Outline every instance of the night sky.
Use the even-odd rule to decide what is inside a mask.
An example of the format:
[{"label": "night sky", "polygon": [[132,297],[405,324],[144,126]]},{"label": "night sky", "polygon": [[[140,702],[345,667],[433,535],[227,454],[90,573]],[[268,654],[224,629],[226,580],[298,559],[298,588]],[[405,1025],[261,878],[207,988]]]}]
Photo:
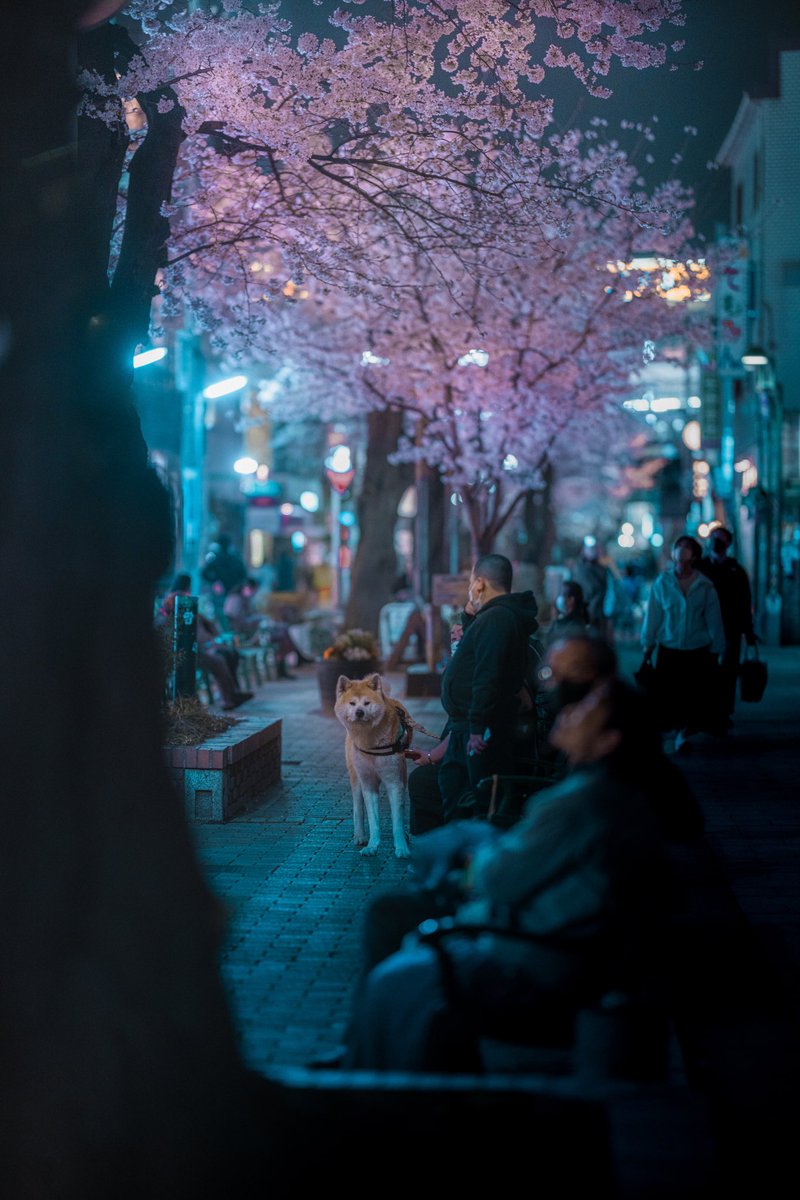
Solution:
[{"label": "night sky", "polygon": [[[609,119],[607,134],[617,136],[627,149],[633,147],[632,135],[619,129],[621,120],[648,123],[653,115],[658,115],[657,142],[642,149],[656,157],[656,164],[649,167],[637,156],[646,177],[660,180],[673,174],[694,188],[697,202],[694,218],[699,231],[710,238],[716,221],[727,222],[729,216],[727,171],[709,171],[705,164],[715,157],[736,114],[743,92],[756,96],[776,91],[777,51],[779,47],[800,49],[800,4],[795,0],[684,0],[687,21],[683,31],[676,31],[676,38],[686,40],[686,47],[677,58],[683,64],[677,72],[618,70],[611,83],[615,93],[607,102],[581,98],[574,87],[559,105],[559,117],[584,127],[595,113]],[[697,128],[697,136],[686,135],[683,131],[688,125]],[[670,161],[675,153],[681,154],[684,161],[673,166]],[[701,71],[694,70],[692,64],[699,59],[705,63]]]},{"label": "night sky", "polygon": [[[620,68],[607,82],[614,88],[614,97],[605,101],[593,100],[567,73],[548,72],[546,83],[548,94],[556,95],[558,125],[588,127],[594,115],[608,119],[607,136],[617,138],[630,151],[641,141],[640,135],[621,130],[620,121],[648,124],[658,115],[655,144],[643,143],[635,158],[649,183],[676,176],[695,190],[697,205],[694,216],[697,228],[705,237],[712,237],[715,223],[728,221],[728,184],[724,170],[709,171],[705,165],[714,158],[735,116],[743,91],[758,96],[774,86],[778,46],[800,48],[800,3],[796,0],[683,0],[688,21],[682,30],[669,27],[658,38],[687,41],[678,58],[680,70],[640,71]],[[339,0],[328,0],[319,8],[309,0],[284,0],[283,10],[299,28],[325,34],[324,15]],[[385,0],[370,0],[358,11],[386,11]],[[696,137],[683,132],[686,126],[697,128]],[[644,154],[651,153],[657,162],[648,166]],[[705,67],[697,72],[692,64],[702,59]],[[676,154],[683,156],[681,163],[671,163]]]}]

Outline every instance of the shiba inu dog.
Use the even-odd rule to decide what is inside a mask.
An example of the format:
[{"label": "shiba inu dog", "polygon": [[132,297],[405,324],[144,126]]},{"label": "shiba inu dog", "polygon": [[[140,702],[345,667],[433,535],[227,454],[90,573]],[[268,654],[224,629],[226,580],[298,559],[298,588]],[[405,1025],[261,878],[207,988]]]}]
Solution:
[{"label": "shiba inu dog", "polygon": [[414,723],[405,707],[389,695],[380,675],[374,674],[362,680],[352,680],[342,674],[338,679],[334,713],[346,730],[345,755],[353,796],[354,843],[362,847],[361,853],[368,856],[376,855],[380,843],[379,792],[382,784],[389,798],[394,848],[397,858],[410,858],[408,839],[409,801],[407,782],[407,763],[403,753],[411,743]]}]

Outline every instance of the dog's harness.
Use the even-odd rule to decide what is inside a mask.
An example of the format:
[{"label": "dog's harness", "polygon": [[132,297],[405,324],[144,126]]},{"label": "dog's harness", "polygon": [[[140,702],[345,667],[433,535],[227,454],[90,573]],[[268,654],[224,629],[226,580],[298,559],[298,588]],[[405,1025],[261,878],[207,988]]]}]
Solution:
[{"label": "dog's harness", "polygon": [[360,749],[360,752],[372,756],[390,756],[402,753],[410,746],[413,735],[413,730],[417,727],[415,723],[407,721],[401,709],[394,708],[400,721],[400,732],[394,742],[389,745],[378,746],[372,749]]}]

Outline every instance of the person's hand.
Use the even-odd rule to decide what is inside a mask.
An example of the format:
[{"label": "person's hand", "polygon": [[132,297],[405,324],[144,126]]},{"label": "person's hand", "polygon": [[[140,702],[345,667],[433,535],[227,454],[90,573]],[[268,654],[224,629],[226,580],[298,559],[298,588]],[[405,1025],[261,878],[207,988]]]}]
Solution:
[{"label": "person's hand", "polygon": [[482,735],[477,733],[471,733],[467,743],[467,754],[470,756],[484,751],[487,747],[487,743]]},{"label": "person's hand", "polygon": [[433,761],[429,752],[414,748],[409,748],[404,751],[404,757],[416,765],[428,765]]},{"label": "person's hand", "polygon": [[654,647],[644,649],[643,660],[646,663],[651,663],[654,653]]}]

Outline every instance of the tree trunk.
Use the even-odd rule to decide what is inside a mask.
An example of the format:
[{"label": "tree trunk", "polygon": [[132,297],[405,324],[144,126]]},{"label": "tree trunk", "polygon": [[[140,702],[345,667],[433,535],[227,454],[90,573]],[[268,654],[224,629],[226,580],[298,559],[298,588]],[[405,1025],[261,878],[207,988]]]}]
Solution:
[{"label": "tree trunk", "polygon": [[534,591],[538,597],[543,597],[544,590],[545,569],[551,561],[556,538],[555,514],[552,507],[553,484],[553,465],[547,464],[543,471],[544,487],[528,493],[525,500],[524,518],[527,535],[527,549],[523,560],[535,566],[535,576]]},{"label": "tree trunk", "polygon": [[0,286],[0,324],[7,336],[0,350],[0,433],[6,462],[0,485],[0,552],[7,581],[0,634],[4,821],[0,852],[0,1103],[4,1132],[0,1192],[5,1198],[57,1195],[64,1199],[201,1194],[253,1142],[245,1080],[215,960],[222,913],[203,881],[179,799],[166,772],[162,750],[160,665],[152,625],[152,593],[170,555],[169,504],[148,460],[130,395],[130,356],[123,375],[118,351],[133,335],[97,309],[96,226],[82,207],[89,185],[76,168],[71,140],[73,17],[79,5],[41,0],[34,14],[22,1],[5,7],[0,91],[5,127],[0,162],[0,232],[4,279]]},{"label": "tree trunk", "polygon": [[364,628],[377,633],[380,608],[391,599],[391,588],[397,573],[397,557],[394,547],[394,531],[397,518],[397,508],[403,494],[413,481],[413,468],[410,464],[390,465],[386,457],[395,450],[403,427],[403,417],[399,411],[371,412],[367,418],[368,437],[366,466],[357,508],[360,536],[352,568],[349,598],[345,618],[347,626]]},{"label": "tree trunk", "polygon": [[431,575],[439,573],[448,573],[448,556],[446,508],[446,491],[441,474],[435,474],[430,481],[428,492],[429,508],[429,571]]}]

